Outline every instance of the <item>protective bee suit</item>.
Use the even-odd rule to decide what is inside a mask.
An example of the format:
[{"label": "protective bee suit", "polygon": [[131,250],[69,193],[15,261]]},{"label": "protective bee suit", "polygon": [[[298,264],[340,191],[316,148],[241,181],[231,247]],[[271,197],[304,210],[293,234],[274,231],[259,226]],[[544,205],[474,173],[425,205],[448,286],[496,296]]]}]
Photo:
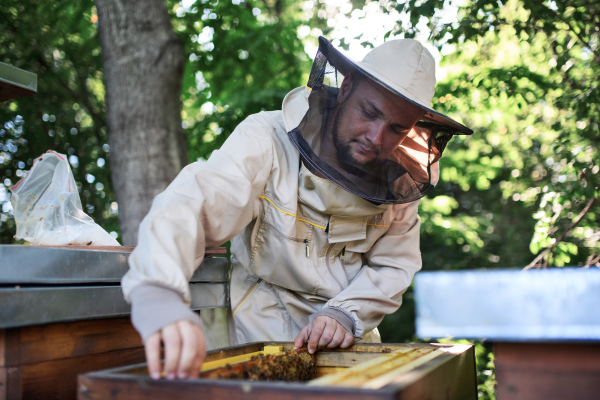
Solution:
[{"label": "protective bee suit", "polygon": [[[394,46],[416,61],[400,74],[410,76],[399,83],[409,89],[406,95],[376,73],[381,51],[355,64],[346,59],[322,37],[308,86],[292,90],[284,99],[281,111],[263,112],[248,117],[206,163],[195,163],[186,167],[166,190],[155,199],[151,210],[140,226],[139,243],[129,259],[130,269],[122,281],[124,294],[132,303],[132,321],[144,339],[168,324],[185,318],[199,324],[198,317],[187,308],[190,301],[188,282],[203,258],[205,248],[218,246],[230,239],[232,253],[230,344],[269,340],[292,341],[302,327],[321,314],[334,318],[358,339],[375,340],[371,333],[386,315],[398,310],[403,294],[420,268],[418,200],[438,182],[438,158],[452,134],[472,132],[460,124],[428,108],[433,92],[433,57],[415,40],[391,41]],[[401,96],[427,110],[425,116],[393,150],[372,150],[386,158],[374,163],[355,166],[327,161],[335,157],[326,151],[339,130],[352,130],[337,118],[345,104],[336,104],[338,88],[334,82],[350,70],[362,74],[388,95]]]}]

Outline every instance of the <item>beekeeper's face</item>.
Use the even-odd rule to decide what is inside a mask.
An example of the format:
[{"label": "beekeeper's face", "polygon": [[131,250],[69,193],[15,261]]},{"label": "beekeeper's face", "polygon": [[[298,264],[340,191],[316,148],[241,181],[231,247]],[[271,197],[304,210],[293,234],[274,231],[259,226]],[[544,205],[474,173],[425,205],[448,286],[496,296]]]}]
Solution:
[{"label": "beekeeper's face", "polygon": [[425,111],[400,97],[391,93],[367,78],[356,79],[350,72],[345,78],[340,89],[337,99],[339,106],[335,116],[332,133],[334,145],[336,149],[338,160],[346,171],[359,175],[371,173],[393,152],[423,115]]}]

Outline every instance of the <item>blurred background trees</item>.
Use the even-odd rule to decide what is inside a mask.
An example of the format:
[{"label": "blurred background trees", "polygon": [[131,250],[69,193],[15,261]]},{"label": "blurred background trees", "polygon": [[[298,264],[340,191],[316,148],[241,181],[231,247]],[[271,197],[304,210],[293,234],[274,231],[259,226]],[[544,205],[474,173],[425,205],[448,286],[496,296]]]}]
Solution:
[{"label": "blurred background trees", "polygon": [[[316,37],[321,33],[343,48],[371,47],[390,37],[415,37],[427,43],[440,62],[441,73],[432,106],[475,129],[475,135],[452,139],[441,161],[441,180],[435,191],[421,202],[423,266],[425,270],[478,268],[525,267],[539,256],[538,266],[571,266],[598,265],[600,229],[598,220],[599,154],[599,50],[600,5],[599,1],[491,0],[352,1],[314,0],[294,3],[290,0],[248,1],[235,0],[166,2],[173,29],[184,50],[181,121],[186,137],[189,162],[208,158],[247,114],[279,108],[284,95],[292,88],[305,84],[316,47]],[[8,189],[29,169],[32,159],[50,148],[69,155],[86,211],[111,233],[118,235],[118,208],[107,161],[117,149],[110,148],[106,130],[105,92],[98,34],[98,16],[93,2],[88,0],[47,3],[7,0],[0,4],[0,61],[37,73],[39,94],[0,104],[0,242],[12,243],[14,232]],[[410,290],[399,312],[386,318],[380,327],[384,340],[398,342],[414,339],[414,314]],[[344,30],[342,22],[351,20],[356,24]]]}]

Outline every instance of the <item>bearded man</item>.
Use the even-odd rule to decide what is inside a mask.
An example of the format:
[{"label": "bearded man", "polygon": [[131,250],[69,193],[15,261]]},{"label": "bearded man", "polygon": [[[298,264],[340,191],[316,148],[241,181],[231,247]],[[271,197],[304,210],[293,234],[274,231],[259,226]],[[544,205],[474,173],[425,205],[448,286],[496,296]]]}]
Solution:
[{"label": "bearded man", "polygon": [[307,344],[311,354],[319,347],[348,347],[357,341],[381,342],[376,329],[383,317],[396,311],[415,273],[420,269],[418,200],[436,185],[439,174],[438,161],[449,139],[456,134],[472,134],[470,129],[430,108],[435,86],[435,61],[420,43],[411,39],[391,40],[372,50],[361,62],[352,62],[322,37],[307,86],[294,89],[284,99],[281,111],[263,112],[247,117],[206,163],[193,163],[185,168],[162,195],[157,196],[151,210],[140,226],[139,243],[129,259],[130,269],[122,283],[125,296],[132,302],[132,321],[144,340],[151,377],[160,378],[160,343],[165,345],[165,372],[168,379],[198,376],[206,352],[200,317],[189,309],[190,297],[188,281],[203,258],[205,247],[218,246],[231,239],[231,264],[229,336],[231,345],[260,341],[294,341],[296,348]]}]

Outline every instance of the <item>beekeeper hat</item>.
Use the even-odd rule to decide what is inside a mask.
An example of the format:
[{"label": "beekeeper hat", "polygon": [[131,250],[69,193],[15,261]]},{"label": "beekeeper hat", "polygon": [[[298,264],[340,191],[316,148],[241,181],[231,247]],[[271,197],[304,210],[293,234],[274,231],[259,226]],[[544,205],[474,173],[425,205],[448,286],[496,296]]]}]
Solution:
[{"label": "beekeeper hat", "polygon": [[430,105],[434,95],[436,82],[435,73],[435,61],[430,52],[419,42],[413,39],[402,39],[390,40],[373,49],[360,61],[356,62],[351,60],[334,47],[328,40],[321,36],[319,40],[319,51],[344,77],[348,72],[357,71],[394,93],[425,110],[424,120],[446,126],[456,134],[473,134],[472,130],[448,117],[432,109]]}]

